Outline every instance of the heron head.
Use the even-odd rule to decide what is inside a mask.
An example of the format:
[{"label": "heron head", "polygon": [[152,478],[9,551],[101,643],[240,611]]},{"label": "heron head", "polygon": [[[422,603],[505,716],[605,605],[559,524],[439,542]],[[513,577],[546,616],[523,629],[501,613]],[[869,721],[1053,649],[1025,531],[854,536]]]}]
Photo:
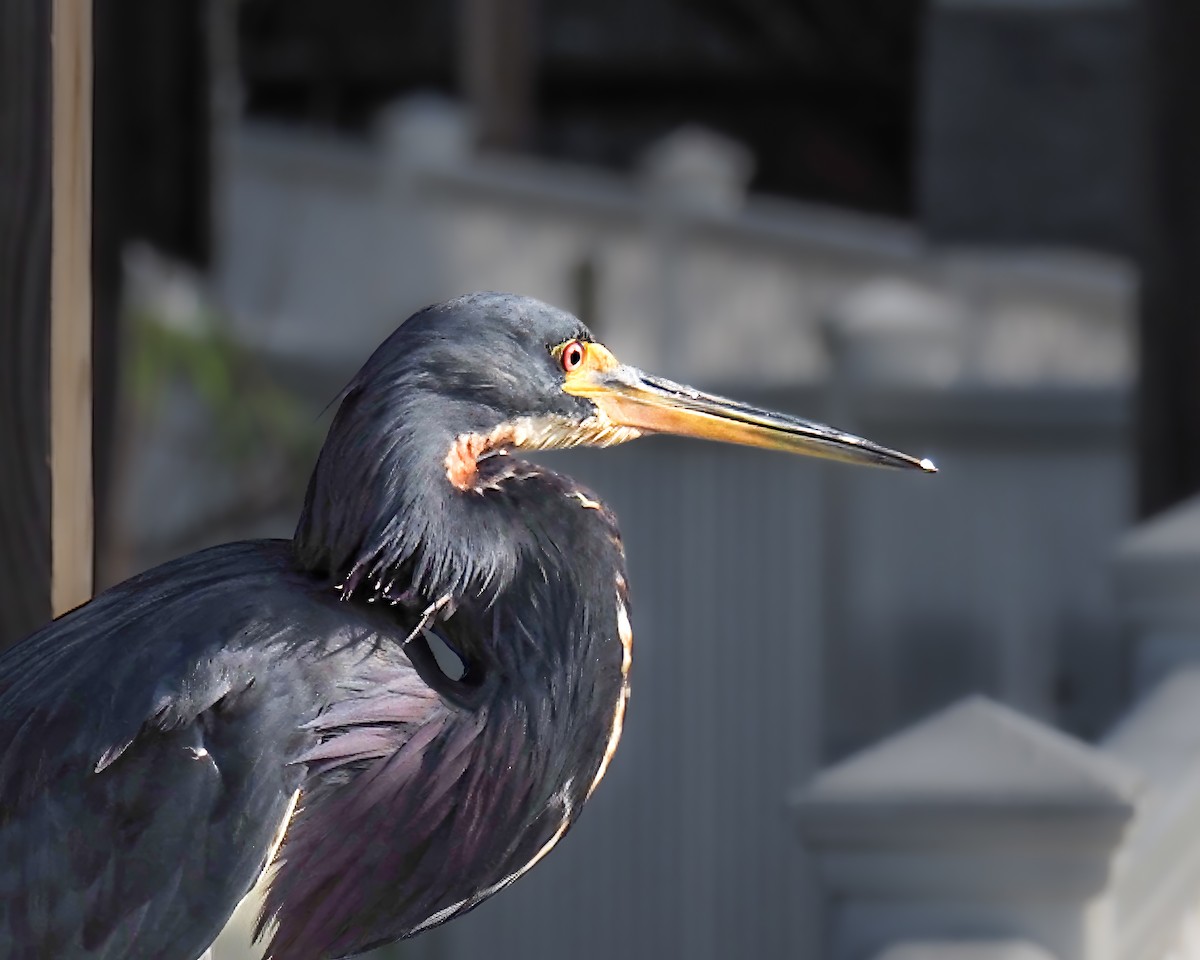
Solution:
[{"label": "heron head", "polygon": [[347,387],[312,478],[296,539],[301,556],[336,569],[379,554],[388,565],[417,546],[407,540],[432,535],[438,512],[470,513],[474,526],[457,531],[480,552],[513,531],[489,528],[490,514],[481,504],[508,474],[495,462],[518,451],[613,445],[650,434],[669,434],[727,442],[847,462],[932,472],[933,464],[812,421],[762,409],[652,376],[619,361],[575,316],[531,298],[499,293],[477,293],[426,308],[401,325],[375,352]]}]

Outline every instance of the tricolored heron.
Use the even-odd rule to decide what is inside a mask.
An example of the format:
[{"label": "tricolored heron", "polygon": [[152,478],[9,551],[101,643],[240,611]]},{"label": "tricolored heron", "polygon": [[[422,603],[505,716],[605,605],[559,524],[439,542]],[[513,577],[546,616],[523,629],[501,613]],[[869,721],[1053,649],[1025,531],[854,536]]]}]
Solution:
[{"label": "tricolored heron", "polygon": [[[861,463],[933,471],[932,464],[814,423],[698,392],[623,365],[573,316],[528,298],[478,293],[417,312],[383,343],[347,387],[314,470],[293,540],[236,542],[186,556],[129,579],[21,641],[0,656],[0,954],[7,958],[195,960],[266,868],[272,871],[258,930],[269,937],[268,957],[302,960],[347,956],[433,927],[466,912],[528,871],[563,837],[606,772],[623,730],[632,650],[622,547],[613,515],[588,490],[516,455],[522,450],[613,445],[653,432],[687,435]],[[463,669],[442,669],[446,647]]]}]

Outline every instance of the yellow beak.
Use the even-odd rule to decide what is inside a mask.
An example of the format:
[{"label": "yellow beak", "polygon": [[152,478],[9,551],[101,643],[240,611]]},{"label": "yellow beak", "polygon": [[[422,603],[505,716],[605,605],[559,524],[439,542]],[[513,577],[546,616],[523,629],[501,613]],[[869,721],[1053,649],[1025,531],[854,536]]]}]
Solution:
[{"label": "yellow beak", "polygon": [[633,428],[645,433],[671,434],[719,441],[858,464],[936,472],[936,467],[929,459],[920,459],[814,422],[758,408],[649,375],[629,366],[617,363],[613,357],[612,362],[596,364],[567,377],[563,391],[590,399],[614,425]]}]

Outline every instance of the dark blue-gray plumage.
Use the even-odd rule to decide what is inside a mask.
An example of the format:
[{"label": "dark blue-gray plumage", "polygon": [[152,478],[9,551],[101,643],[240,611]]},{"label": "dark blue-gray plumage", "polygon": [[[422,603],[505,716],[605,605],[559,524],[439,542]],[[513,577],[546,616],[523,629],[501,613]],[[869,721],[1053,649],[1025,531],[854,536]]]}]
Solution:
[{"label": "dark blue-gray plumage", "polygon": [[[617,443],[649,432],[675,432],[895,466],[931,466],[818,425],[749,408],[646,376],[617,363],[574,317],[527,298],[483,293],[426,309],[406,322],[379,348],[347,388],[314,471],[294,540],[234,543],[184,557],[114,587],[0,654],[0,958],[195,960],[268,866],[270,880],[259,928],[277,960],[337,958],[419,932],[468,910],[530,869],[566,833],[612,758],[624,721],[631,650],[623,556],[614,519],[590,492],[512,455],[514,450]],[[462,669],[446,669],[447,651]]]}]

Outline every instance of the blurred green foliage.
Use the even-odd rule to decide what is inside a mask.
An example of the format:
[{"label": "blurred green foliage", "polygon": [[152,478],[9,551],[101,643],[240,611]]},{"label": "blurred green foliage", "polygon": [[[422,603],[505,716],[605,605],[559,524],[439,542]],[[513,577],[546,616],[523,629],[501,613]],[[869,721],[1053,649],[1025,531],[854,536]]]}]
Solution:
[{"label": "blurred green foliage", "polygon": [[180,384],[193,391],[208,412],[216,454],[234,464],[267,458],[310,465],[321,442],[317,425],[301,399],[278,384],[262,360],[233,339],[223,316],[203,307],[182,323],[143,308],[126,313],[128,382],[136,415],[141,423],[153,423],[169,385]]}]

